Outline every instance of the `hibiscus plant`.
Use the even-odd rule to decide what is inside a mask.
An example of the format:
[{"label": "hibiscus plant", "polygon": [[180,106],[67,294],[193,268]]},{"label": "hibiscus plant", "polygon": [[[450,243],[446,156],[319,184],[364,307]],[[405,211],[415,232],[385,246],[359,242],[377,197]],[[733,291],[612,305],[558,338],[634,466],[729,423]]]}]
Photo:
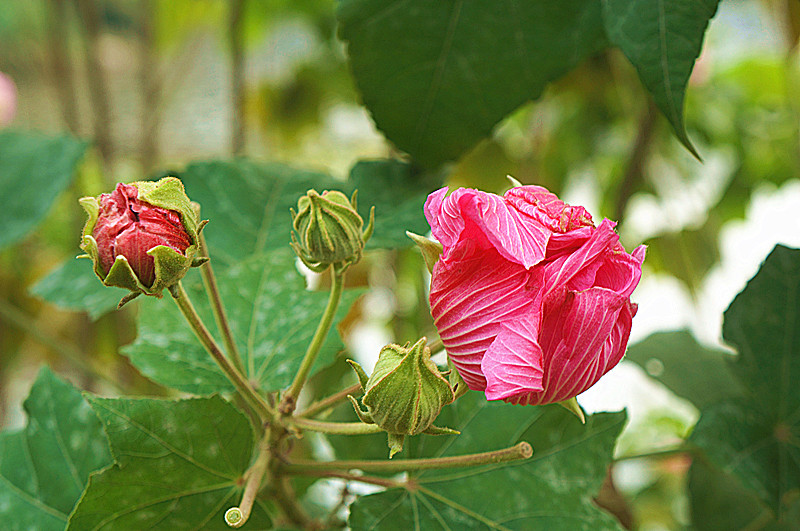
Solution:
[{"label": "hibiscus plant", "polygon": [[[55,202],[71,221],[58,224],[58,234],[69,231],[68,261],[35,283],[30,292],[60,308],[87,313],[99,331],[77,348],[36,327],[12,304],[0,300],[0,318],[63,355],[37,372],[24,405],[25,427],[0,432],[0,528],[15,531],[99,531],[267,529],[440,530],[634,530],[638,517],[624,493],[625,474],[643,462],[658,472],[634,470],[634,477],[679,477],[681,524],[698,529],[800,529],[800,250],[777,245],[724,313],[721,339],[736,352],[701,346],[687,330],[658,332],[643,340],[631,339],[646,300],[641,283],[691,244],[624,235],[624,216],[635,193],[650,192],[643,179],[650,140],[662,123],[665,157],[700,166],[701,154],[685,130],[683,99],[717,0],[567,0],[556,2],[341,0],[336,5],[337,42],[331,33],[331,58],[345,53],[355,91],[386,140],[384,157],[358,160],[345,178],[240,156],[246,151],[244,109],[270,96],[244,98],[244,0],[230,0],[234,156],[169,167],[162,161],[132,171],[106,151],[116,140],[96,121],[96,153],[74,135],[54,136],[20,130],[0,130],[0,249],[0,263],[15,267],[30,255],[46,258],[30,235]],[[600,195],[616,197],[612,206],[567,201],[568,182],[577,181],[567,145],[556,162],[537,152],[516,165],[519,181],[473,160],[502,142],[539,147],[515,110],[569,72],[613,73],[622,60],[646,101],[626,172]],[[622,436],[629,413],[588,408],[585,394],[625,358],[637,365],[699,416],[641,453]],[[28,105],[9,77],[0,72],[0,129]],[[91,48],[102,45],[91,19],[96,1],[78,1]],[[587,182],[600,186],[616,168],[595,158]],[[383,331],[378,343],[357,340],[364,329]],[[89,77],[95,108],[102,95],[97,77]],[[661,487],[652,479],[637,495]],[[90,356],[90,342],[106,345]]]}]

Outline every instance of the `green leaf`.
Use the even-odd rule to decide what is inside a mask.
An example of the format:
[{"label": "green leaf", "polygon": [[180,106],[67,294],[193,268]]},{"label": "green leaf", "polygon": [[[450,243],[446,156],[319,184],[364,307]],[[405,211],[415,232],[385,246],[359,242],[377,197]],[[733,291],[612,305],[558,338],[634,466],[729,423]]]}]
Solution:
[{"label": "green leaf", "polygon": [[557,2],[473,2],[461,0],[432,1],[426,0],[343,0],[339,4],[340,37],[347,42],[350,64],[363,100],[378,126],[394,144],[428,167],[459,158],[463,153],[489,134],[497,123],[527,100],[539,98],[548,83],[562,76],[585,58],[605,45],[599,0],[564,0]]},{"label": "green leaf", "polygon": [[201,204],[201,219],[211,220],[204,230],[215,265],[219,263],[229,266],[250,256],[281,248],[289,248],[292,221],[289,209],[297,206],[297,201],[309,188],[324,189],[339,188],[342,183],[324,174],[299,170],[277,163],[259,164],[243,159],[232,161],[213,161],[191,163],[180,175],[190,199]]},{"label": "green leaf", "polygon": [[707,348],[699,344],[687,329],[671,332],[659,332],[652,335],[628,348],[625,359],[638,364],[652,377],[660,382],[677,395],[688,400],[700,409],[724,399],[742,395],[743,390],[737,379],[732,374],[729,363],[732,356],[721,350]]},{"label": "green leaf", "polygon": [[299,170],[280,164],[258,164],[242,159],[232,161],[199,162],[189,165],[181,177],[192,200],[202,204],[201,217],[211,221],[204,230],[215,262],[230,265],[249,256],[276,249],[288,248],[292,226],[290,208],[297,208],[297,200],[311,188],[321,191],[336,189],[349,195],[358,188],[358,209],[366,224],[371,206],[376,206],[376,226],[369,246],[382,248],[407,247],[412,244],[405,235],[406,230],[417,230],[423,233],[429,230],[421,208],[430,189],[421,183],[409,164],[393,160],[361,161],[353,167],[349,181],[343,182],[323,174]]},{"label": "green leaf", "polygon": [[30,288],[30,293],[62,308],[77,311],[86,311],[91,318],[95,320],[115,308],[122,298],[129,294],[128,290],[104,286],[94,273],[91,260],[85,259],[70,259],[62,264]]},{"label": "green leaf", "polygon": [[743,487],[738,479],[708,464],[702,459],[693,459],[688,476],[688,485],[692,519],[692,528],[698,531],[726,531],[734,529],[755,529],[775,531],[782,529],[789,531],[790,528],[778,527],[771,513],[753,492]]},{"label": "green leaf", "polygon": [[800,493],[800,394],[796,390],[800,378],[800,251],[778,245],[770,254],[756,275],[733,301],[725,314],[723,337],[740,353],[731,369],[745,390],[745,397],[723,401],[704,409],[690,440],[705,451],[711,462],[725,472],[736,475],[745,487],[757,493],[775,513],[779,520],[783,519],[792,497]]},{"label": "green leaf", "polygon": [[38,224],[45,215],[56,198],[68,185],[74,173],[76,166],[83,156],[87,143],[68,136],[52,137],[30,132],[0,131],[0,228],[0,250],[22,238]]},{"label": "green leaf", "polygon": [[375,205],[375,225],[373,234],[367,244],[367,248],[401,248],[410,247],[413,243],[404,232],[409,231],[426,235],[430,229],[423,211],[424,202],[432,188],[415,173],[409,163],[393,160],[373,160],[358,162],[351,170],[348,186],[358,190],[358,211],[366,223],[369,218],[369,209]]},{"label": "green leaf", "polygon": [[595,506],[592,500],[599,490],[611,460],[615,441],[625,422],[624,412],[595,414],[589,417],[585,426],[569,412],[557,406],[523,407],[487,401],[478,393],[468,393],[442,412],[436,423],[460,429],[461,436],[422,436],[407,438],[407,445],[416,444],[415,453],[420,453],[419,445],[435,442],[429,449],[437,456],[459,455],[502,448],[526,440],[534,446],[534,456],[527,461],[454,470],[434,470],[411,474],[410,479],[418,486],[410,490],[398,488],[359,498],[351,507],[349,523],[354,530],[369,529],[394,530],[421,529],[477,529],[620,530],[620,526],[613,518]]},{"label": "green leaf", "polygon": [[[247,418],[234,407],[217,396],[207,398],[183,400],[89,398],[90,403],[101,420],[108,437],[116,464],[91,476],[87,489],[69,520],[68,531],[93,530],[97,531],[188,530],[222,531],[229,529],[222,518],[226,509],[239,504],[242,492],[242,476],[249,466],[254,442],[252,430]],[[271,520],[263,502],[257,501],[249,522],[241,529],[263,529],[271,527]]]},{"label": "green leaf", "polygon": [[0,518],[4,529],[11,531],[60,531],[64,529],[68,516],[81,495],[90,473],[111,463],[107,442],[100,423],[79,392],[58,378],[48,368],[42,368],[24,405],[28,418],[28,425],[21,431],[0,433]]},{"label": "green leaf", "polygon": [[[256,382],[265,390],[275,390],[288,386],[297,370],[327,303],[328,292],[310,292],[305,290],[303,281],[296,270],[294,253],[286,250],[253,257],[227,269],[218,279],[220,291],[235,339],[242,355],[249,379]],[[230,383],[196,338],[173,301],[166,297],[160,300],[149,298],[140,303],[137,340],[122,350],[143,374],[161,384],[190,393],[205,394],[234,389]],[[191,298],[207,325],[214,323],[205,292],[198,282],[185,282]],[[329,364],[337,352],[343,348],[336,332],[331,331],[319,354],[315,368]],[[343,295],[336,317],[337,321],[344,317],[360,291],[347,289]]]},{"label": "green leaf", "polygon": [[676,136],[692,154],[699,158],[686,133],[683,120],[683,105],[685,92],[695,61],[700,53],[707,25],[716,12],[720,0],[603,0],[603,19],[607,35],[613,44],[619,47],[636,69],[641,80],[674,129]]}]

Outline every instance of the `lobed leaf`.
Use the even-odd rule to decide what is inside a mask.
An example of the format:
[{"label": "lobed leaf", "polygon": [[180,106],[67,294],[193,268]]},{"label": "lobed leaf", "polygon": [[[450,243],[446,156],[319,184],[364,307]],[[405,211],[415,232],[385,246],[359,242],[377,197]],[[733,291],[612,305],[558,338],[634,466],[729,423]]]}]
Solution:
[{"label": "lobed leaf", "polygon": [[603,0],[603,21],[608,37],[613,44],[619,47],[636,69],[642,82],[651,94],[655,102],[670,122],[677,137],[692,154],[699,158],[686,133],[683,118],[683,105],[685,92],[695,61],[700,54],[707,25],[716,13],[719,0]]},{"label": "lobed leaf", "polygon": [[[109,399],[90,397],[89,401],[100,419],[107,434],[116,464],[91,476],[87,489],[69,520],[68,531],[140,531],[144,529],[170,531],[225,531],[229,529],[224,520],[224,512],[230,507],[238,505],[242,495],[243,475],[249,466],[254,442],[252,429],[246,417],[233,406],[217,396],[206,398],[179,400],[145,399]],[[250,519],[242,529],[267,529],[272,526],[266,503],[258,500]]]},{"label": "lobed leaf", "polygon": [[779,521],[786,521],[792,510],[793,499],[800,494],[800,397],[795,385],[800,379],[800,258],[800,251],[778,245],[769,255],[758,272],[731,304],[725,314],[723,337],[738,350],[739,355],[730,367],[744,390],[743,396],[722,401],[704,409],[690,441],[703,449],[710,462],[724,472],[737,476],[744,486],[757,494],[771,509]]},{"label": "lobed leaf", "polygon": [[42,368],[24,404],[28,417],[28,425],[21,431],[0,433],[0,520],[7,531],[62,531],[72,510],[82,493],[91,472],[109,465],[112,461],[107,442],[100,423],[79,392],[58,378],[48,368]]},{"label": "lobed leaf", "polygon": [[[289,385],[300,365],[307,346],[325,309],[328,293],[307,291],[295,265],[295,256],[291,251],[285,250],[254,257],[229,268],[218,278],[220,293],[249,378],[268,391],[280,389]],[[160,384],[190,393],[203,394],[233,390],[233,386],[194,336],[174,302],[165,297],[161,300],[149,298],[141,302],[138,320],[138,336],[134,343],[123,348],[123,352],[142,373]],[[193,302],[208,325],[214,322],[206,295],[194,274],[195,283],[184,281]],[[331,331],[319,354],[315,368],[329,364],[343,347],[335,331]],[[335,320],[342,319],[361,290],[345,290]]]},{"label": "lobed leaf", "polygon": [[531,2],[512,0],[481,2],[458,0],[343,0],[338,4],[339,36],[347,42],[350,65],[364,103],[378,126],[394,144],[425,166],[433,168],[444,162],[457,159],[480,140],[487,136],[498,122],[526,101],[539,98],[548,83],[562,76],[591,54],[605,46],[599,0],[562,0],[558,2]]}]

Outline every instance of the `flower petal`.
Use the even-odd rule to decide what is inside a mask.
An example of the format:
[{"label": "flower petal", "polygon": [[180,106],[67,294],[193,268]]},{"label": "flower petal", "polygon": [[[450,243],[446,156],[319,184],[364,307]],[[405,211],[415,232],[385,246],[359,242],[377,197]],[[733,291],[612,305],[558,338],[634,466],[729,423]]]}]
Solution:
[{"label": "flower petal", "polygon": [[506,260],[492,248],[449,263],[441,260],[436,263],[432,276],[430,299],[432,316],[448,354],[469,387],[475,390],[483,390],[486,385],[481,368],[481,361],[485,352],[503,329],[504,323],[521,319],[529,315],[537,323],[540,294],[537,287],[529,282],[530,274],[523,266]]},{"label": "flower petal", "polygon": [[631,305],[626,297],[605,288],[593,288],[584,292],[564,291],[554,294],[545,304],[545,312],[539,337],[546,361],[544,381],[545,391],[536,403],[559,402],[570,398],[587,389],[616,364],[622,356],[630,329],[632,313]]},{"label": "flower petal", "polygon": [[470,189],[458,189],[445,199],[446,189],[442,189],[430,195],[425,205],[425,212],[434,236],[445,248],[441,259],[448,260],[453,249],[466,240],[471,240],[484,248],[490,246],[507,259],[529,268],[543,260],[551,231],[535,219],[523,214],[511,206],[499,196]]},{"label": "flower petal", "polygon": [[485,391],[487,400],[497,400],[544,390],[542,383],[544,372],[542,366],[543,351],[536,341],[534,323],[527,319],[523,319],[506,323],[485,354],[481,363],[482,371],[487,383]]}]

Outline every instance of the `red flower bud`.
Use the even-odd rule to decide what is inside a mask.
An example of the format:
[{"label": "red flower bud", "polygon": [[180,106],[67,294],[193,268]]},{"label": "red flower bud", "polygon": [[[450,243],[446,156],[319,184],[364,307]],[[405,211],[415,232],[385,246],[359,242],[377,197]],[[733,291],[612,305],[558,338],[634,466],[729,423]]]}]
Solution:
[{"label": "red flower bud", "polygon": [[112,193],[79,200],[87,213],[88,219],[83,231],[81,247],[94,262],[94,270],[105,285],[122,287],[131,290],[132,294],[122,300],[121,305],[142,293],[160,298],[163,289],[169,288],[179,281],[190,267],[201,265],[208,259],[199,256],[199,233],[206,222],[198,222],[196,208],[186,195],[180,179],[168,177],[155,182],[120,183]]},{"label": "red flower bud", "polygon": [[101,194],[99,198],[100,210],[92,235],[97,242],[99,254],[99,264],[104,273],[108,274],[117,256],[124,256],[143,285],[151,288],[155,279],[155,269],[154,258],[146,252],[159,245],[167,246],[183,254],[191,244],[191,239],[183,225],[179,213],[151,205],[138,199],[138,189],[132,185],[119,183],[115,191],[109,194]]}]

